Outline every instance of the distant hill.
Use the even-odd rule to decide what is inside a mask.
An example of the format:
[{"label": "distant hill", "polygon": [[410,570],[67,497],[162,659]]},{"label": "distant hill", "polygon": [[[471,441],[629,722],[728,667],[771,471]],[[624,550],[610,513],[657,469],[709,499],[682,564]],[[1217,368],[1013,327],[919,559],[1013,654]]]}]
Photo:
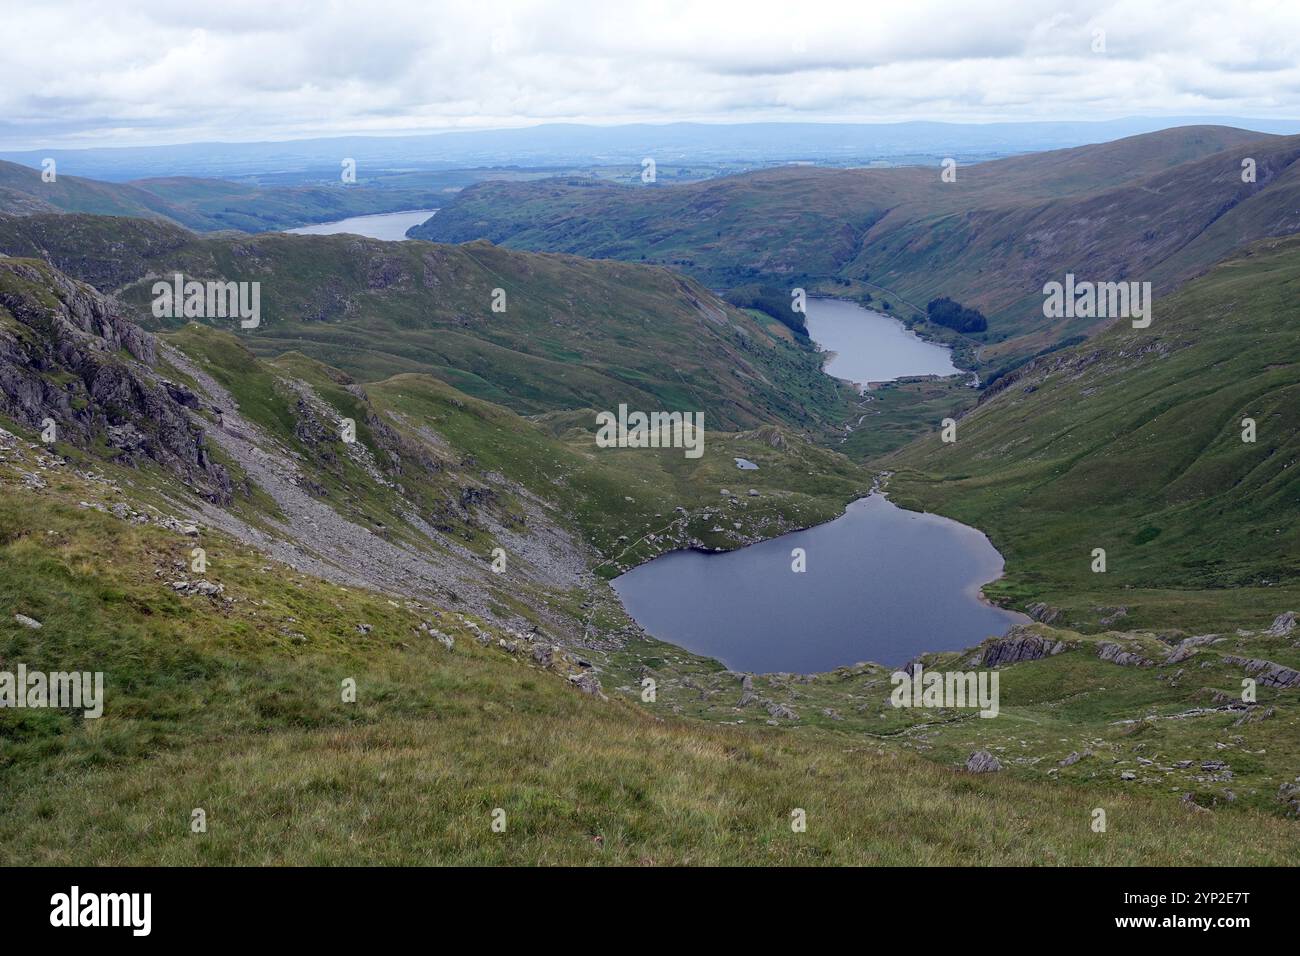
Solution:
[{"label": "distant hill", "polygon": [[[512,246],[675,266],[717,288],[771,280],[864,279],[914,303],[946,295],[985,313],[990,321],[984,360],[991,364],[1028,354],[1091,328],[1086,321],[1050,322],[1042,316],[1042,284],[1071,270],[1106,280],[1151,280],[1158,292],[1167,291],[1248,241],[1300,229],[1297,193],[1300,137],[1270,137],[1226,127],[1183,127],[1106,143],[957,167],[956,182],[942,182],[939,167],[842,170],[788,167],[680,186],[630,188],[573,180],[478,184],[464,191],[412,235],[452,242],[483,238]],[[1255,159],[1257,182],[1242,183],[1241,159]]]},{"label": "distant hill", "polygon": [[[680,274],[659,268],[513,251],[483,243],[447,247],[422,242],[388,243],[347,235],[198,236],[168,223],[114,217],[37,215],[0,218],[0,251],[12,256],[37,256],[131,305],[136,319],[151,328],[176,327],[185,320],[158,321],[150,313],[153,280],[179,271],[192,278],[261,281],[262,326],[240,339],[263,357],[296,350],[369,381],[405,372],[432,373],[466,392],[528,414],[583,407],[701,410],[710,427],[730,429],[777,423],[821,433],[841,416],[846,390],[820,371],[820,358],[810,345],[788,341]],[[494,289],[504,291],[504,311],[493,311]]]},{"label": "distant hill", "polygon": [[1261,134],[1298,135],[1300,122],[1229,117],[1135,117],[1090,122],[947,123],[922,121],[865,124],[800,122],[623,124],[606,126],[556,123],[497,130],[460,130],[398,136],[345,136],[297,140],[235,143],[211,142],[153,146],[62,148],[0,151],[0,159],[35,167],[47,156],[79,175],[117,181],[160,176],[236,177],[278,174],[317,177],[323,172],[336,177],[341,158],[352,157],[366,169],[444,169],[473,166],[576,166],[640,164],[648,156],[660,164],[730,162],[757,165],[791,162],[862,165],[875,161],[892,164],[934,163],[947,156],[967,161],[1099,143],[1183,126],[1210,125],[1241,128]]},{"label": "distant hill", "polygon": [[363,214],[438,207],[446,197],[431,190],[409,189],[373,189],[365,187],[257,187],[220,180],[177,177],[139,180],[121,183],[106,182],[58,173],[54,182],[43,182],[40,170],[0,160],[0,213],[24,215],[40,212],[72,212],[162,219],[199,231],[235,230],[253,232],[290,228],[308,223],[331,221]]}]

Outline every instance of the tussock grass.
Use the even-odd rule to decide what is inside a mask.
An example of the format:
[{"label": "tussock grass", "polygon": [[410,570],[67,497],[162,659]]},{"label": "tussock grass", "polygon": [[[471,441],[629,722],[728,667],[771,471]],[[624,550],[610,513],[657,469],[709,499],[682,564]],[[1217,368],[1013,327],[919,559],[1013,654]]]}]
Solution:
[{"label": "tussock grass", "polygon": [[[457,639],[452,653],[412,629],[429,611],[414,611],[376,595],[305,578],[215,536],[205,534],[211,573],[233,601],[178,597],[153,570],[186,554],[192,540],[75,508],[76,482],[65,493],[12,492],[0,497],[0,608],[0,660],[47,669],[103,669],[108,687],[105,716],[97,721],[55,711],[0,710],[0,864],[749,864],[1114,864],[1286,863],[1300,850],[1295,825],[1257,813],[1203,814],[1142,795],[1098,795],[1069,786],[1050,788],[1007,777],[979,778],[845,735],[720,726],[656,715],[629,703],[583,697],[560,676],[475,642],[456,617],[442,612],[436,623]],[[1091,810],[1107,807],[1108,833],[1090,831]],[[12,612],[30,613],[45,625],[35,632],[12,622]],[[341,703],[340,680],[354,677],[359,700]],[[206,811],[208,832],[189,832],[194,808]],[[790,812],[806,810],[807,832],[791,832]],[[506,811],[505,833],[490,828],[496,807]]]}]

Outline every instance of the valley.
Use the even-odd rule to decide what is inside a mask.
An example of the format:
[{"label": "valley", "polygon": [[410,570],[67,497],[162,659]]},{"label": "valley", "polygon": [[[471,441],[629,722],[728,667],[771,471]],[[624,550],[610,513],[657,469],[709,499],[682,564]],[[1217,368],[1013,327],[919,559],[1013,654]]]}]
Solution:
[{"label": "valley", "polygon": [[[111,701],[100,722],[59,711],[0,713],[3,853],[59,864],[75,858],[96,793],[118,795],[96,818],[92,852],[110,863],[423,863],[962,863],[975,845],[986,863],[1286,863],[1296,856],[1298,605],[1294,294],[1300,247],[1284,236],[1294,141],[1209,128],[971,167],[964,198],[936,200],[921,170],[772,170],[655,190],[559,182],[473,186],[413,233],[455,236],[504,189],[518,219],[460,244],[354,235],[197,233],[153,216],[0,209],[0,556],[4,564],[0,659],[53,669],[73,658],[105,670]],[[1141,253],[1157,288],[1151,325],[1045,325],[1016,283],[1094,253],[1008,250],[996,280],[924,243],[995,243],[979,218],[1057,221],[1149,189],[1181,197],[1184,180],[1202,193],[1177,232]],[[658,227],[642,219],[636,247],[614,238],[628,199],[735,220],[736,240],[784,250],[760,261],[708,242],[640,261]],[[262,323],[157,318],[149,306],[153,281],[174,275],[260,282]],[[997,670],[1002,700],[995,721],[961,708],[894,709],[890,674],[899,668]],[[703,413],[706,436],[698,459],[679,448],[601,447],[592,440],[599,414],[623,407]],[[736,279],[808,285],[810,341],[758,308],[737,308],[712,291]],[[1212,224],[1197,217],[1244,144],[1260,157],[1262,201],[1242,195]],[[941,293],[987,311],[988,332],[960,333],[931,322],[918,305]],[[610,246],[557,241],[580,187],[608,226]],[[817,202],[787,222],[772,213],[806,188],[860,221],[830,232]],[[188,840],[185,815],[202,804],[222,827],[211,841]],[[791,806],[833,824],[808,841],[789,841]],[[494,843],[479,822],[501,806],[519,838]],[[750,201],[790,234],[751,229]],[[1115,823],[1108,836],[1086,826],[1099,804]],[[1150,229],[1173,230],[1180,205]]]}]

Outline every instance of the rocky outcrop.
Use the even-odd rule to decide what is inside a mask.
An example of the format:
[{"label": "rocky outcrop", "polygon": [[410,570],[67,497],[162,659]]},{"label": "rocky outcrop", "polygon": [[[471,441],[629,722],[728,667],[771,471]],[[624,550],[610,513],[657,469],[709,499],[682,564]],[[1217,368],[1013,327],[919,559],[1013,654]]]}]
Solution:
[{"label": "rocky outcrop", "polygon": [[1194,655],[1199,647],[1213,643],[1221,639],[1219,635],[1210,634],[1190,637],[1183,640],[1177,645],[1163,661],[1164,666],[1180,663]]},{"label": "rocky outcrop", "polygon": [[969,660],[974,664],[986,667],[994,667],[1053,656],[1068,649],[1064,642],[1043,636],[1022,625],[1016,625],[1004,636],[985,643]]},{"label": "rocky outcrop", "polygon": [[217,597],[224,593],[224,585],[204,580],[191,581],[182,579],[177,581],[173,581],[170,585],[176,592],[186,596],[198,596]]},{"label": "rocky outcrop", "polygon": [[1277,616],[1272,624],[1264,633],[1269,636],[1280,637],[1289,636],[1296,627],[1296,620],[1297,614],[1293,611],[1288,611]]},{"label": "rocky outcrop", "polygon": [[1300,687],[1300,671],[1266,660],[1224,655],[1223,662],[1244,667],[1247,674],[1255,678],[1260,685],[1283,688]]},{"label": "rocky outcrop", "polygon": [[100,441],[112,449],[116,461],[133,466],[150,459],[184,478],[189,485],[210,501],[229,503],[232,489],[227,471],[209,456],[202,429],[186,410],[197,400],[190,390],[154,376],[151,367],[157,359],[154,338],[122,316],[113,301],[40,262],[0,259],[0,412],[40,433],[52,420],[56,439],[86,448]]},{"label": "rocky outcrop", "polygon": [[1100,644],[1098,656],[1102,660],[1124,666],[1149,667],[1155,666],[1155,662],[1123,649],[1119,644],[1108,642]]},{"label": "rocky outcrop", "polygon": [[1043,602],[1030,604],[1026,608],[1026,613],[1036,621],[1049,625],[1057,623],[1062,618],[1062,611]]}]

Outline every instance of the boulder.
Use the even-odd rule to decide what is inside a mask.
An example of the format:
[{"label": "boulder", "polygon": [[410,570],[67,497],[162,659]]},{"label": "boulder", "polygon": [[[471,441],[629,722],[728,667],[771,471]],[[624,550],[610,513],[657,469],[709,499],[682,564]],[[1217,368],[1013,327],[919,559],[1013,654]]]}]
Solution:
[{"label": "boulder", "polygon": [[965,769],[970,772],[977,773],[996,772],[1001,770],[1002,766],[999,760],[987,750],[980,750],[971,754],[966,761]]},{"label": "boulder", "polygon": [[600,682],[593,672],[588,671],[569,676],[569,681],[576,687],[585,694],[593,696],[603,696]]}]

